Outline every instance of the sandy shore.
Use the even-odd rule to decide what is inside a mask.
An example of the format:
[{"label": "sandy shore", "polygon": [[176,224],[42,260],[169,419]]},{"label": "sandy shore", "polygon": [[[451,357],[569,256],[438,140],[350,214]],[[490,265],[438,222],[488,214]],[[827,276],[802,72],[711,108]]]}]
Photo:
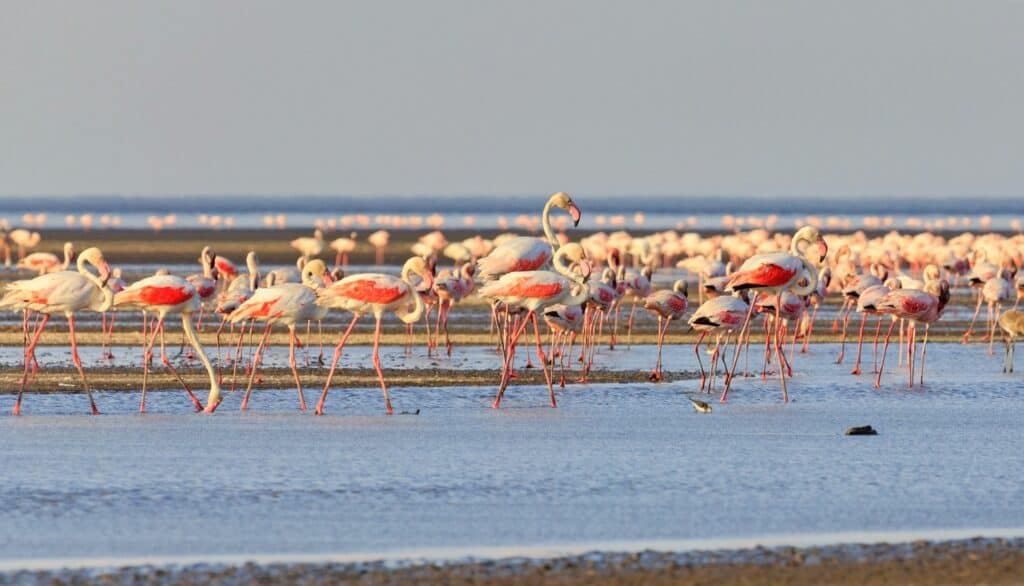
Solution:
[{"label": "sandy shore", "polygon": [[787,547],[713,551],[608,553],[594,552],[576,556],[545,559],[516,558],[488,561],[473,560],[441,563],[407,562],[365,562],[361,563],[204,565],[156,567],[140,566],[106,570],[76,569],[0,573],[0,583],[27,584],[221,584],[354,584],[373,585],[396,584],[485,584],[508,585],[531,584],[647,585],[766,584],[814,585],[827,584],[1020,584],[1024,575],[1024,539],[976,538],[960,541],[862,544],[799,548]]}]

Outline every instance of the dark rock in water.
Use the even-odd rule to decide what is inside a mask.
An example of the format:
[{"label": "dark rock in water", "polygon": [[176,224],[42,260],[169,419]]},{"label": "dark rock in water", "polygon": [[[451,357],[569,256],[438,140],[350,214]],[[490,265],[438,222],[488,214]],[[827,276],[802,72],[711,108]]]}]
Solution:
[{"label": "dark rock in water", "polygon": [[419,415],[420,413],[420,409],[416,409],[415,411],[403,411],[398,414],[400,415]]},{"label": "dark rock in water", "polygon": [[865,426],[851,427],[846,430],[845,435],[852,436],[877,435],[877,431],[870,425]]}]

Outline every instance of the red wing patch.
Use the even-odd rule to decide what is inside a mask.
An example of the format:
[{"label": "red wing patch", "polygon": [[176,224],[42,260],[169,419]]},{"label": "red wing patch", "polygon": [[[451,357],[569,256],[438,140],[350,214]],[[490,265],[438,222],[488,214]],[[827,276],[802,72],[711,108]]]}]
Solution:
[{"label": "red wing patch", "polygon": [[928,308],[929,303],[914,297],[903,297],[901,300],[901,305],[904,311],[909,314],[916,314],[925,312]]},{"label": "red wing patch", "polygon": [[534,258],[520,259],[514,264],[508,272],[516,272],[537,270],[546,263],[550,256],[548,251],[543,251]]},{"label": "red wing patch", "polygon": [[502,296],[532,298],[548,298],[557,295],[562,292],[562,283],[531,283],[530,279],[526,278],[517,281],[500,293]]},{"label": "red wing patch", "polygon": [[376,281],[369,279],[362,279],[345,283],[332,288],[332,292],[359,301],[368,303],[385,304],[389,304],[397,300],[405,294],[400,287],[389,288],[380,286]]},{"label": "red wing patch", "polygon": [[237,270],[233,263],[226,259],[220,257],[216,257],[215,263],[217,270],[222,273],[229,277],[236,275]]},{"label": "red wing patch", "polygon": [[599,296],[602,301],[607,303],[611,303],[614,299],[614,294],[606,288],[600,288],[599,291]]},{"label": "red wing patch", "polygon": [[729,324],[729,325],[741,323],[743,321],[744,317],[732,312],[724,311],[716,314],[716,316],[721,324]]},{"label": "red wing patch", "polygon": [[756,287],[778,287],[784,285],[790,281],[796,273],[796,271],[787,269],[774,264],[764,264],[753,270],[735,274],[729,282],[729,286],[733,288]]},{"label": "red wing patch", "polygon": [[191,299],[193,294],[184,288],[147,286],[137,290],[137,294],[132,296],[142,302],[152,305],[177,305]]},{"label": "red wing patch", "polygon": [[679,296],[673,295],[668,298],[667,303],[668,307],[677,313],[684,313],[687,307],[687,303],[686,299]]},{"label": "red wing patch", "polygon": [[198,288],[198,293],[201,298],[206,299],[213,295],[215,292],[216,288],[212,286],[206,286],[204,287]]}]

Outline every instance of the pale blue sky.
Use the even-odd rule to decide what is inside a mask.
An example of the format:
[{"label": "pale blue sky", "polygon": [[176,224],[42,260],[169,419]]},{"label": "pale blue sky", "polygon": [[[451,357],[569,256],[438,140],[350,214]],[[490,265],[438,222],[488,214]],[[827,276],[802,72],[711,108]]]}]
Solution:
[{"label": "pale blue sky", "polygon": [[945,194],[1024,194],[1024,2],[606,2],[590,1],[488,2],[479,0],[416,2],[173,1],[7,2],[0,20],[0,193],[319,193],[323,194],[428,193],[538,194],[562,189],[581,194]]}]

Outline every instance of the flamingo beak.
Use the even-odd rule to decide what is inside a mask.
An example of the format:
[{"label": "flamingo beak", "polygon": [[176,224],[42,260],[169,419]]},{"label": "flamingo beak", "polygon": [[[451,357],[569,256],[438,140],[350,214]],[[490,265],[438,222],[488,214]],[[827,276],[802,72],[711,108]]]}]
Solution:
[{"label": "flamingo beak", "polygon": [[574,202],[570,202],[568,206],[568,210],[574,222],[574,227],[577,227],[580,221],[581,217],[581,212]]},{"label": "flamingo beak", "polygon": [[425,289],[429,289],[433,287],[434,281],[434,275],[432,270],[428,270],[423,273],[423,277],[424,285]]},{"label": "flamingo beak", "polygon": [[103,286],[105,286],[110,278],[112,272],[110,266],[105,262],[101,265],[100,274],[101,281]]},{"label": "flamingo beak", "polygon": [[823,262],[827,255],[828,251],[828,247],[826,242],[823,237],[818,237],[818,246],[820,255],[819,262]]}]

